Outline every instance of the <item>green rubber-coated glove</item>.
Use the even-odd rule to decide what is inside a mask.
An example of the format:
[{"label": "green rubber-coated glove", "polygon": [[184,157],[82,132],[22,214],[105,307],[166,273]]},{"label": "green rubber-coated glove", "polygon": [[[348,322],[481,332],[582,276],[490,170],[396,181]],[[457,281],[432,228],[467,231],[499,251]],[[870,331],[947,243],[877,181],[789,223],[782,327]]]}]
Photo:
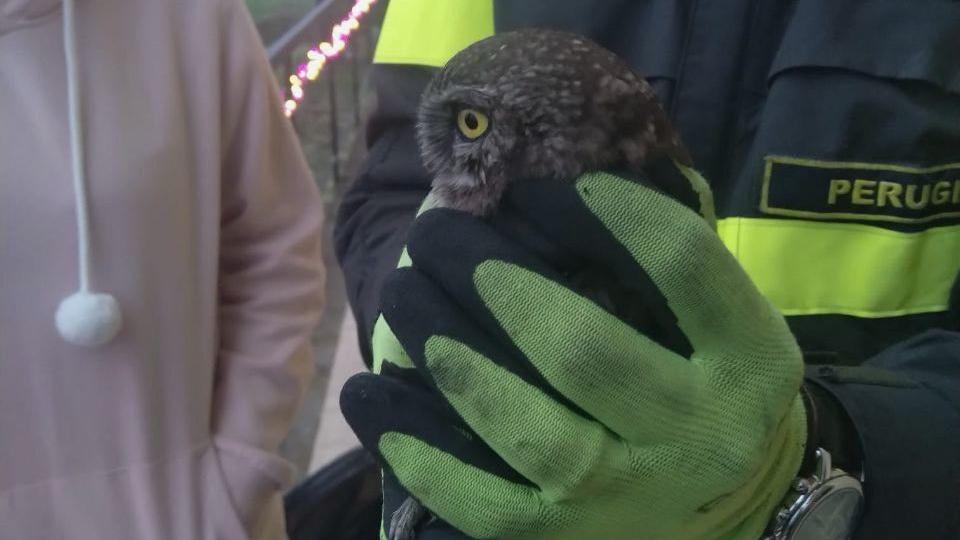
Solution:
[{"label": "green rubber-coated glove", "polygon": [[[375,449],[401,485],[444,521],[476,538],[758,539],[800,465],[806,434],[800,395],[802,356],[782,317],[757,290],[705,220],[680,203],[642,184],[598,172],[571,182],[518,182],[503,204],[562,252],[531,250],[500,227],[451,210],[430,210],[419,217],[410,233],[408,250],[413,266],[396,271],[384,288],[383,315],[413,362],[479,439],[472,447],[473,436],[437,409],[405,409],[402,388],[394,385],[390,407],[366,405],[385,385],[384,377],[367,375],[351,381],[341,399],[348,417],[367,419],[363,427],[352,421],[366,447]],[[579,261],[604,270],[621,307],[625,298],[638,299],[658,317],[649,325],[579,291],[569,261]],[[489,448],[517,474],[507,474],[483,453]]]}]

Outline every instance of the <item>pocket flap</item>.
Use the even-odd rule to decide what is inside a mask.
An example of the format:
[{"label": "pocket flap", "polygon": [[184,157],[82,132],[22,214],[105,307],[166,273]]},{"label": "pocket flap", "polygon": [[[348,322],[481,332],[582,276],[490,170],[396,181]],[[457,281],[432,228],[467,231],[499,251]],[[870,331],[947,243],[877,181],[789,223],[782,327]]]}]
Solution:
[{"label": "pocket flap", "polygon": [[847,69],[885,78],[927,81],[952,92],[960,93],[960,3],[949,2],[885,1],[857,2],[830,0],[807,0],[799,3],[771,69],[770,78],[785,70],[801,67],[814,67]]}]

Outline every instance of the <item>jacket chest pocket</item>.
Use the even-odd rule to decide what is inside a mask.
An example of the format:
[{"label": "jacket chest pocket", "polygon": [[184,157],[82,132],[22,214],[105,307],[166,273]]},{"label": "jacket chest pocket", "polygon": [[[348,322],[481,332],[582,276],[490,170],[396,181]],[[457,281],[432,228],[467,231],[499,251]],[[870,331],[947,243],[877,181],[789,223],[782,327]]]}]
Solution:
[{"label": "jacket chest pocket", "polygon": [[[741,173],[741,185],[753,185],[749,200],[740,200],[740,213],[748,215],[786,206],[822,215],[806,217],[833,220],[829,213],[865,213],[865,223],[876,222],[868,214],[882,215],[898,202],[905,208],[908,187],[915,206],[924,205],[923,212],[900,212],[902,218],[923,218],[929,223],[942,221],[932,215],[957,208],[930,208],[936,189],[938,202],[945,203],[947,186],[935,184],[960,178],[960,154],[960,4],[947,2],[861,2],[813,0],[799,2],[768,75],[766,101],[756,120],[752,147]],[[858,174],[863,181],[857,200],[865,208],[831,207],[853,196],[855,175],[842,164],[853,164],[853,170],[881,171]],[[770,156],[790,158],[813,165],[827,163],[838,167],[811,167],[808,172],[770,164]],[[899,199],[878,201],[877,190],[883,180],[887,195],[899,193]],[[829,177],[851,180],[849,194],[844,183],[834,184],[831,202]],[[874,201],[872,210],[864,201]]]},{"label": "jacket chest pocket", "polygon": [[[764,294],[787,316],[841,315],[876,320],[944,312],[960,262],[960,4],[943,2],[799,0],[767,77],[764,104],[751,116],[747,156],[734,176],[738,185],[720,226],[721,236]],[[880,346],[899,336],[872,333],[870,340]]]}]

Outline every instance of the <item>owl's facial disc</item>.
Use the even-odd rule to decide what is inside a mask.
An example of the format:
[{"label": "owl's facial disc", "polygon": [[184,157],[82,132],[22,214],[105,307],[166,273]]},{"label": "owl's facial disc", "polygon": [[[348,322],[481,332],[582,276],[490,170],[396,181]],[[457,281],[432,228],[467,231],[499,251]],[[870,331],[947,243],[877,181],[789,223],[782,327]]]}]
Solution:
[{"label": "owl's facial disc", "polygon": [[467,190],[478,187],[485,182],[482,148],[483,141],[491,127],[491,120],[487,113],[481,109],[468,106],[457,106],[454,110],[453,119],[455,124],[452,128],[455,132],[452,151],[455,158],[453,167],[437,174],[438,181],[458,189]]},{"label": "owl's facial disc", "polygon": [[506,183],[505,166],[513,152],[515,126],[507,120],[496,99],[482,87],[452,86],[428,89],[421,101],[417,133],[424,164],[433,177],[433,188],[445,205],[479,215],[487,214],[494,208]]}]

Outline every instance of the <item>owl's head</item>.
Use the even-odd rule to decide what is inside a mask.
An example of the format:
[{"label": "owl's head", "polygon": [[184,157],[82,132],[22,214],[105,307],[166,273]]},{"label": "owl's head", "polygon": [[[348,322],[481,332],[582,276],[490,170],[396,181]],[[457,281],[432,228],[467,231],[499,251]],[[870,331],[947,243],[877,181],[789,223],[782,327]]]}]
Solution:
[{"label": "owl's head", "polygon": [[528,178],[572,179],[589,170],[636,169],[651,154],[664,150],[662,139],[680,145],[653,93],[645,81],[612,53],[579,35],[549,30],[526,30],[500,34],[478,42],[458,53],[436,74],[421,98],[417,131],[422,158],[433,179],[434,192],[445,205],[483,216],[492,212],[510,181]]}]

